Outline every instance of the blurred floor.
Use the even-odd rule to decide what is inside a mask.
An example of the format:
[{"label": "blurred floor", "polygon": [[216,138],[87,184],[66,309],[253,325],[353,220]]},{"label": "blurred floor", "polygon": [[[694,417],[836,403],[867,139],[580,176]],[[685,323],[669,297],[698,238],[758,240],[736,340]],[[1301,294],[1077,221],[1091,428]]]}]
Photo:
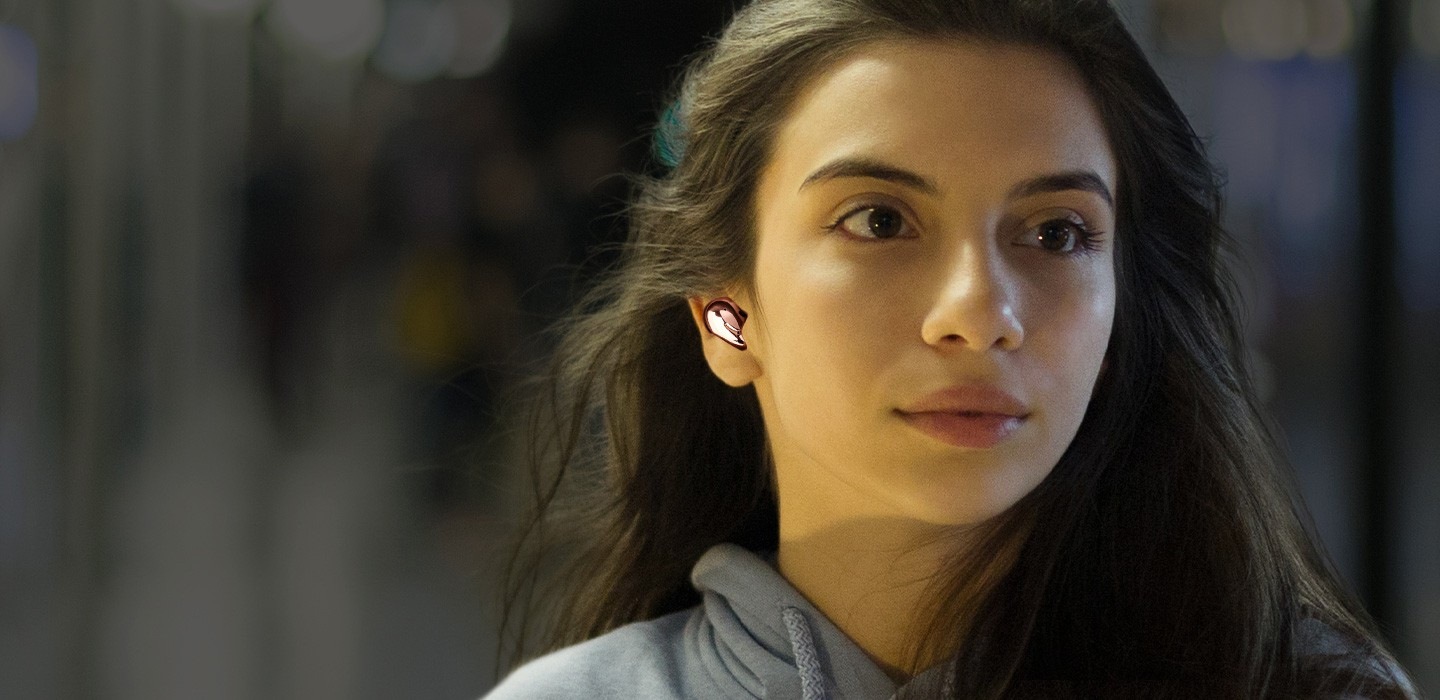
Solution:
[{"label": "blurred floor", "polygon": [[413,403],[391,352],[355,329],[374,323],[382,298],[361,282],[348,287],[322,315],[317,385],[321,390],[296,445],[283,446],[264,416],[258,392],[241,367],[214,367],[206,376],[206,387],[169,420],[156,420],[154,436],[126,472],[104,526],[114,550],[106,554],[108,584],[101,589],[94,652],[98,676],[92,682],[64,677],[62,658],[17,669],[25,697],[54,697],[53,688],[106,698],[312,698],[477,697],[491,676],[492,618],[481,606],[483,582],[476,553],[459,555],[474,544],[480,516],[438,523],[414,513],[411,465],[404,462],[404,413]]}]

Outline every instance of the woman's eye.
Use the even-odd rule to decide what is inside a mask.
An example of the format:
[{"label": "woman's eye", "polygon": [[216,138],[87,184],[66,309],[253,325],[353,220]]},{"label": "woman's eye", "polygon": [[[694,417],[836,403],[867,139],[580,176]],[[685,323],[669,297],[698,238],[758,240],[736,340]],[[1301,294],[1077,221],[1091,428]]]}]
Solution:
[{"label": "woman's eye", "polygon": [[1089,231],[1083,224],[1066,219],[1055,219],[1046,222],[1034,229],[1027,236],[1037,241],[1040,247],[1050,252],[1062,254],[1080,254],[1094,249],[1095,234]]},{"label": "woman's eye", "polygon": [[897,237],[905,227],[904,217],[896,208],[885,205],[867,205],[844,215],[831,228],[840,228],[853,237],[884,240]]}]

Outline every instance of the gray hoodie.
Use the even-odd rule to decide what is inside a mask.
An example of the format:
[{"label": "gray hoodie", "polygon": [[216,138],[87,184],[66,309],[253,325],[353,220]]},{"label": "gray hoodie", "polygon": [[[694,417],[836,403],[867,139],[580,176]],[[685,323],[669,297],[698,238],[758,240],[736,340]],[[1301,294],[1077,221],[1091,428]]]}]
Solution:
[{"label": "gray hoodie", "polygon": [[[892,700],[900,688],[843,632],[806,600],[775,568],[772,553],[767,559],[733,543],[720,543],[707,550],[692,569],[690,581],[703,597],[703,604],[646,621],[632,623],[595,638],[534,659],[517,668],[481,700],[509,700],[751,698],[810,700]],[[901,687],[913,690],[937,689],[947,678],[945,663],[921,672]],[[1336,638],[1315,627],[1307,627],[1304,644],[1318,653],[1338,651]]]}]

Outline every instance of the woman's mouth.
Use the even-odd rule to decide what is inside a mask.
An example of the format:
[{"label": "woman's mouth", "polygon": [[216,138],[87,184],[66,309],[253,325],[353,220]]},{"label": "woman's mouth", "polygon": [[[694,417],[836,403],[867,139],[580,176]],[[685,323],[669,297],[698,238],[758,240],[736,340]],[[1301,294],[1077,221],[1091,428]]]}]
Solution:
[{"label": "woman's mouth", "polygon": [[910,413],[898,412],[907,423],[935,439],[957,447],[984,449],[992,447],[1011,436],[1027,418],[1009,415],[973,412],[961,412],[955,413],[933,412]]}]

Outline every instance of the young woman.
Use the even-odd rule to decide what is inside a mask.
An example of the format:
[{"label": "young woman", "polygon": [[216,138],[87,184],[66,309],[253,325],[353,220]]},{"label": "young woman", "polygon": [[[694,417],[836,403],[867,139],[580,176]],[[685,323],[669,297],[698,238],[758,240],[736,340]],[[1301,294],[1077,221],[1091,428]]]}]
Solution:
[{"label": "young woman", "polygon": [[[1256,402],[1226,269],[1218,181],[1191,127],[1109,5],[1102,0],[757,0],[692,64],[656,138],[671,170],[641,182],[621,260],[562,326],[533,433],[555,438],[533,450],[538,474],[553,466],[509,571],[507,609],[544,568],[559,585],[539,655],[507,676],[487,698],[1201,697],[1206,698],[1414,697],[1414,691],[1374,625],[1313,542],[1287,466]],[[558,522],[574,535],[556,545],[546,531]]]}]

